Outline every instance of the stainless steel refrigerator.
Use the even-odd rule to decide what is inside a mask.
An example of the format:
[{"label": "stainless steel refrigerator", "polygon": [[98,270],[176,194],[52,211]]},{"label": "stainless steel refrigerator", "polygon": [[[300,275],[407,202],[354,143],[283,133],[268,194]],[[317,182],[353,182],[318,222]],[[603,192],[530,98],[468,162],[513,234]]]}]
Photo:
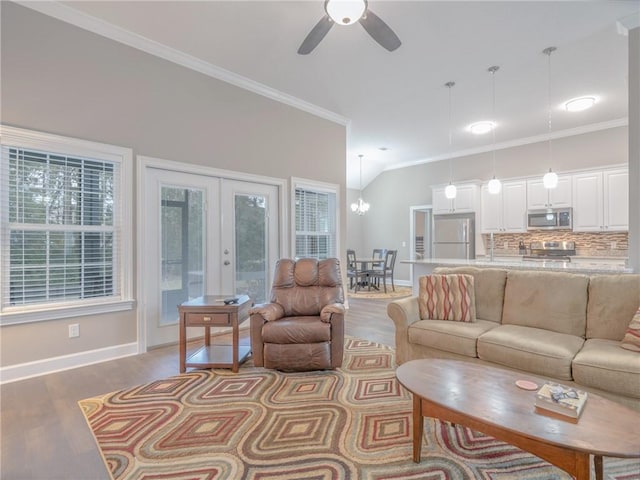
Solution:
[{"label": "stainless steel refrigerator", "polygon": [[455,214],[433,215],[433,258],[475,259],[475,213],[467,214]]}]

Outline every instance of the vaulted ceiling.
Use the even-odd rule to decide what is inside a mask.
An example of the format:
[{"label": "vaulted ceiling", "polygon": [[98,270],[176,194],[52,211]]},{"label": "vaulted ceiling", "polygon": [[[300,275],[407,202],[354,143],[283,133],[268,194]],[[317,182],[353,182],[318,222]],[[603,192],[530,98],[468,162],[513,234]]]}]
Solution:
[{"label": "vaulted ceiling", "polygon": [[[431,161],[493,148],[492,135],[473,135],[466,127],[479,119],[496,121],[495,140],[498,147],[545,139],[548,131],[548,98],[550,86],[552,111],[552,133],[559,135],[625,124],[628,107],[627,81],[628,39],[621,33],[617,20],[640,15],[640,0],[579,2],[567,1],[370,1],[368,6],[396,32],[403,46],[390,53],[377,44],[360,25],[334,26],[317,48],[309,55],[296,54],[302,40],[324,14],[323,0],[298,1],[173,1],[63,2],[63,7],[101,20],[101,28],[115,26],[227,71],[229,78],[263,87],[276,97],[280,93],[323,115],[348,124],[347,166],[349,187],[358,188],[358,154],[363,154],[363,180],[365,184],[385,169]],[[584,95],[597,96],[596,106],[580,113],[567,113],[561,106],[565,100]],[[495,118],[492,118],[492,78],[487,69],[495,64],[501,68],[495,73]],[[448,80],[456,83],[451,92],[452,146],[449,145],[449,119]],[[548,46],[558,47],[551,57],[551,77],[549,85],[549,58],[541,52]]]}]

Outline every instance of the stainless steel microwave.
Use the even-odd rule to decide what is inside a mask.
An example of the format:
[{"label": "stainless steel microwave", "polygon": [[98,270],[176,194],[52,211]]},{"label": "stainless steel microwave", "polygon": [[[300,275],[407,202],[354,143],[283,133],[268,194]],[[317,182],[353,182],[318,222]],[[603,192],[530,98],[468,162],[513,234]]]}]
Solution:
[{"label": "stainless steel microwave", "polygon": [[557,208],[553,209],[529,210],[527,214],[527,230],[572,230],[572,208]]}]

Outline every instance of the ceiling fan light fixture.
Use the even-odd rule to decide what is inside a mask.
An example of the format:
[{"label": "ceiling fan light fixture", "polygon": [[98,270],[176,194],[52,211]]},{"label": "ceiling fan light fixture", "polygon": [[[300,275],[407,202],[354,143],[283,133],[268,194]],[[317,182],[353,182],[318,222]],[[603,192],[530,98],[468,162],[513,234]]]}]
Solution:
[{"label": "ceiling fan light fixture", "polygon": [[336,24],[343,25],[350,25],[358,21],[364,14],[367,7],[367,4],[365,0],[326,0],[325,5],[325,9],[327,13]]},{"label": "ceiling fan light fixture", "polygon": [[479,121],[481,122],[476,122],[472,124],[468,127],[471,132],[477,135],[482,135],[488,133],[493,130],[496,126],[494,122],[490,121]]},{"label": "ceiling fan light fixture", "polygon": [[564,103],[565,109],[569,112],[578,112],[586,110],[592,107],[596,102],[596,98],[592,96],[581,97],[572,99]]}]

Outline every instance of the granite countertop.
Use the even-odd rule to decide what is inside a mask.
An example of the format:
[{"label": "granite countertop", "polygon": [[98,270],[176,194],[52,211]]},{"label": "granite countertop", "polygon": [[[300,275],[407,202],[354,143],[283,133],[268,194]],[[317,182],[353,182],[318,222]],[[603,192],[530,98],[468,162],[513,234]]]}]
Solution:
[{"label": "granite countertop", "polygon": [[470,266],[513,269],[528,270],[536,270],[559,271],[588,274],[599,273],[606,273],[610,274],[621,273],[633,273],[633,269],[620,265],[602,263],[594,264],[584,264],[568,262],[546,261],[528,261],[524,260],[520,257],[515,257],[512,259],[503,259],[492,260],[479,258],[474,260],[437,258],[433,259],[407,260],[402,260],[401,263],[420,265],[449,266]]}]

